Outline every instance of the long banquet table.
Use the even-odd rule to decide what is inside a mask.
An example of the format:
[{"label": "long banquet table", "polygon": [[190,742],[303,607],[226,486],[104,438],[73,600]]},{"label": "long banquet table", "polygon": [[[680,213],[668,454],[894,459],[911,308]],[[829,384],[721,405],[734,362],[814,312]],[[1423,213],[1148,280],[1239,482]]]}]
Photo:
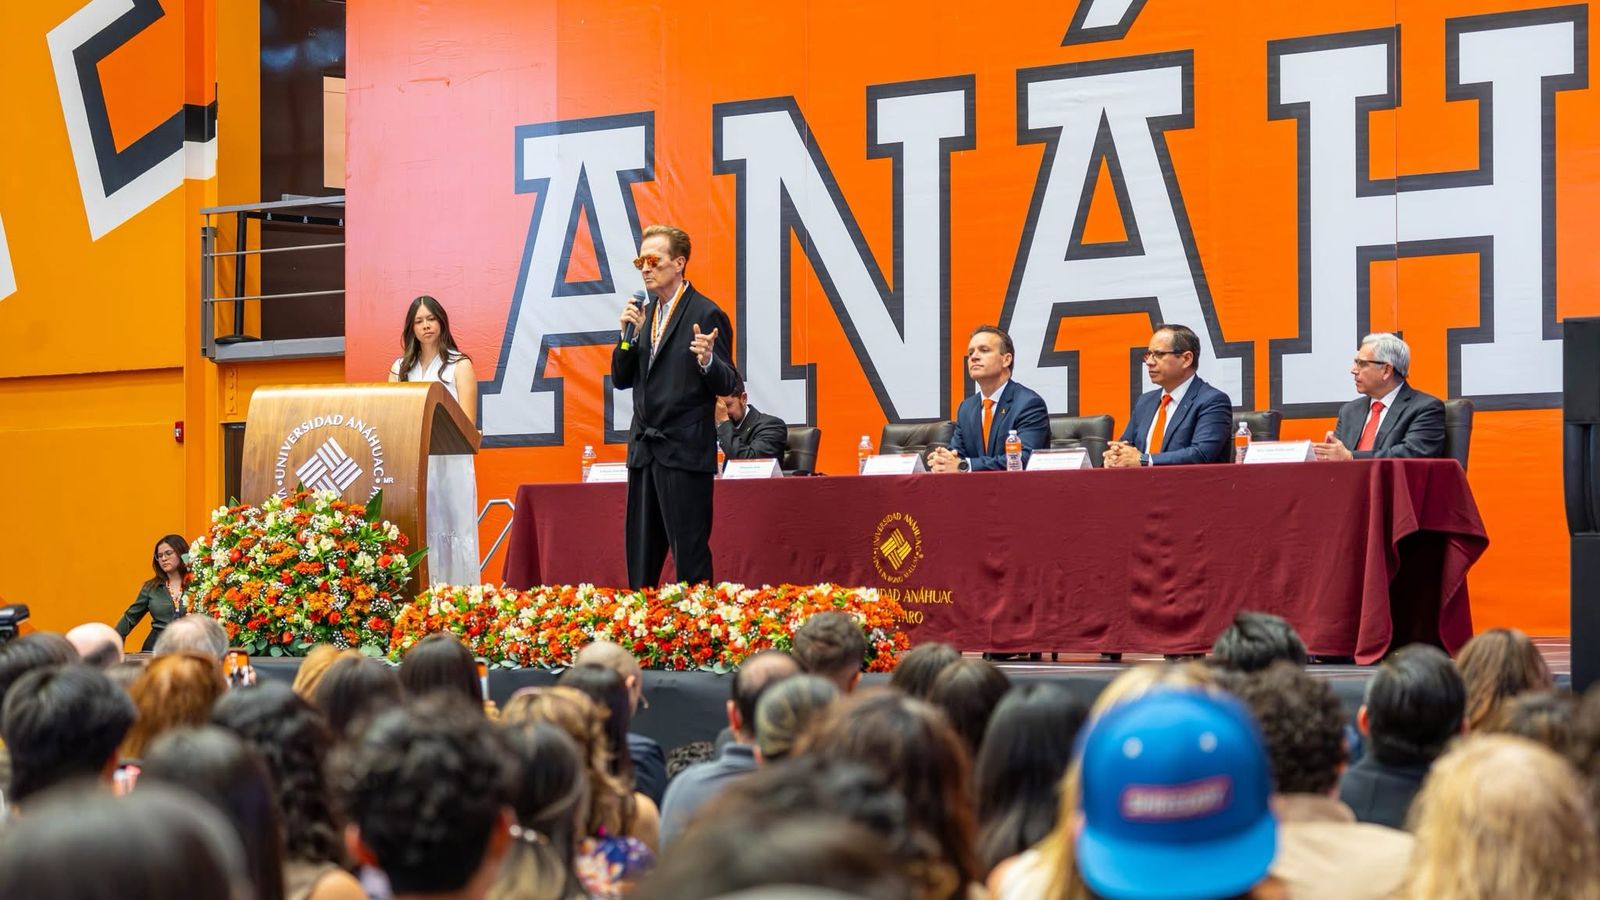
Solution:
[{"label": "long banquet table", "polygon": [[[945,640],[963,650],[1202,653],[1241,609],[1281,614],[1300,631],[1311,653],[1378,661],[1390,647],[1421,640],[1454,650],[1472,636],[1466,574],[1489,542],[1463,471],[1454,460],[1375,460],[1271,465],[1214,465],[1147,469],[823,477],[718,481],[712,545],[717,580],[754,584],[831,582],[878,588],[904,605],[912,641]],[[626,584],[623,536],[625,484],[528,484],[521,485],[502,578],[513,588],[563,583]]]}]

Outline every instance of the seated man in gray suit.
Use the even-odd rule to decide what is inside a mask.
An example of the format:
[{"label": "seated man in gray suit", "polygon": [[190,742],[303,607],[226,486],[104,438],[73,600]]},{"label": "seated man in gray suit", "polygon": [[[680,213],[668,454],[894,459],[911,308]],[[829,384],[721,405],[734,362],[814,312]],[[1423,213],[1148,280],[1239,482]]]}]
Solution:
[{"label": "seated man in gray suit", "polygon": [[1410,359],[1409,348],[1403,340],[1391,333],[1374,333],[1363,338],[1351,370],[1356,389],[1363,396],[1345,404],[1339,411],[1335,429],[1326,435],[1325,442],[1313,445],[1317,459],[1411,458],[1444,456],[1444,405],[1439,399],[1414,389],[1406,381]]}]

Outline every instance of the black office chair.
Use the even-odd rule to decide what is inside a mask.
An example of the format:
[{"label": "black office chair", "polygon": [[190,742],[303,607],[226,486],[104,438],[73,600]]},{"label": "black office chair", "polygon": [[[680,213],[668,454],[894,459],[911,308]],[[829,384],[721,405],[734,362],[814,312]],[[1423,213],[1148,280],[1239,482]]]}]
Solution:
[{"label": "black office chair", "polygon": [[1087,449],[1089,458],[1093,467],[1103,467],[1103,454],[1114,433],[1114,418],[1110,415],[1084,416],[1050,415],[1048,419],[1049,427],[1049,449],[1070,449],[1082,447]]},{"label": "black office chair", "polygon": [[1235,411],[1232,415],[1232,434],[1237,434],[1239,424],[1243,422],[1249,425],[1252,440],[1276,441],[1280,439],[1282,416],[1280,411],[1272,409],[1253,411]]},{"label": "black office chair", "polygon": [[1463,398],[1444,401],[1445,429],[1445,457],[1456,459],[1464,471],[1467,469],[1475,407],[1471,400]]},{"label": "black office chair", "polygon": [[949,447],[954,435],[954,423],[946,421],[911,423],[888,423],[883,427],[876,452],[880,454],[890,454],[915,452],[921,455],[926,466],[928,451],[936,447]]},{"label": "black office chair", "polygon": [[786,446],[781,461],[781,467],[785,475],[796,475],[807,476],[815,474],[815,468],[820,440],[820,430],[819,426],[803,425],[788,425],[787,430]]}]

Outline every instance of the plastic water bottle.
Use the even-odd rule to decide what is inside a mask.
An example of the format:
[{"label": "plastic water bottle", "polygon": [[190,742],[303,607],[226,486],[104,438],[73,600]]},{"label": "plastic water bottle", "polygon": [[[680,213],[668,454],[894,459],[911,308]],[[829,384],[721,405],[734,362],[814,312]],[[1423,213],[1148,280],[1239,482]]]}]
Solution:
[{"label": "plastic water bottle", "polygon": [[1006,467],[1008,471],[1019,471],[1023,470],[1022,443],[1015,429],[1009,431],[1005,443]]},{"label": "plastic water bottle", "polygon": [[1247,423],[1241,421],[1234,436],[1235,458],[1235,463],[1242,463],[1244,459],[1252,438],[1251,432]]},{"label": "plastic water bottle", "polygon": [[867,459],[874,454],[874,447],[870,438],[868,435],[863,435],[858,446],[858,475],[864,470]]},{"label": "plastic water bottle", "polygon": [[724,449],[719,440],[716,448],[717,460],[717,476],[719,478],[725,466],[726,458],[726,454]]},{"label": "plastic water bottle", "polygon": [[581,481],[587,484],[592,467],[597,459],[597,455],[592,445],[585,445],[582,455],[581,462]]}]

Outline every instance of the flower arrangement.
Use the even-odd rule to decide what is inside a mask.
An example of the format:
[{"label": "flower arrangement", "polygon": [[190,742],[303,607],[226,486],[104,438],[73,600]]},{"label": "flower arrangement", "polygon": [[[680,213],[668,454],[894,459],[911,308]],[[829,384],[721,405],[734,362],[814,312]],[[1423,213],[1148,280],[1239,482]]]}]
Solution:
[{"label": "flower arrangement", "polygon": [[542,586],[523,591],[487,586],[444,586],[421,594],[397,613],[389,656],[397,661],[418,640],[434,632],[453,631],[473,652],[500,667],[570,667],[577,652],[593,640],[611,640],[630,650],[644,668],[728,672],[754,652],[766,649],[790,650],[795,629],[813,614],[828,611],[848,612],[861,624],[867,638],[869,671],[892,671],[899,654],[911,646],[899,625],[905,612],[897,602],[869,588],[846,588],[830,584],[748,587],[727,582],[718,585],[676,585],[637,591],[582,585]]},{"label": "flower arrangement", "polygon": [[406,553],[408,540],[393,523],[381,519],[381,493],[365,505],[341,500],[334,492],[297,489],[283,498],[271,497],[259,506],[237,504],[213,510],[211,529],[192,543],[188,594],[195,610],[214,616],[225,626],[231,646],[247,649],[252,655],[299,656],[318,643],[358,649],[369,656],[381,656],[389,650],[395,615],[406,600],[405,587],[422,552]]}]

